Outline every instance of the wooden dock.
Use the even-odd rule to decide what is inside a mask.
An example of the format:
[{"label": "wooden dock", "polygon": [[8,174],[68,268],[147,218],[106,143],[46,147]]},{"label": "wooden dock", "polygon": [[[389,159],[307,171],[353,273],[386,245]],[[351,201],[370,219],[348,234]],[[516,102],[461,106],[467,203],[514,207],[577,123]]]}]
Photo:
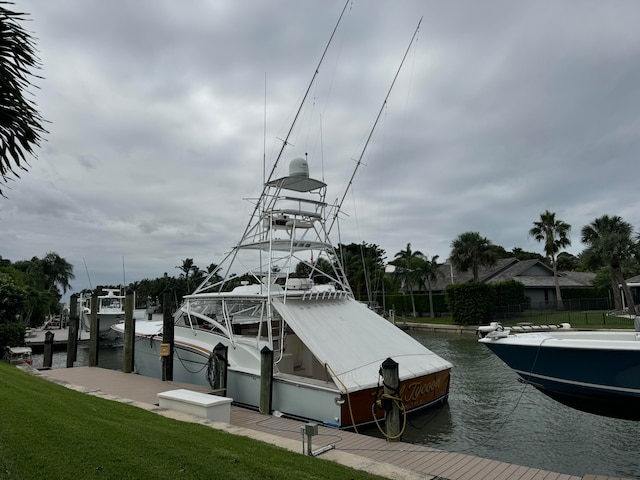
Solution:
[{"label": "wooden dock", "polygon": [[[57,327],[53,328],[39,327],[41,328],[27,329],[27,333],[25,337],[25,341],[26,345],[32,347],[36,351],[42,351],[45,343],[45,336],[48,331],[55,335],[53,345],[55,349],[66,348],[69,336],[69,327]],[[81,331],[79,334],[79,341],[89,341],[89,333],[85,331]]]},{"label": "wooden dock", "polygon": [[[319,457],[388,478],[399,479],[469,480],[625,480],[618,477],[593,475],[575,476],[511,464],[460,453],[453,453],[433,448],[401,442],[388,442],[383,439],[325,427],[320,425],[318,433],[312,440],[313,452],[325,447],[334,446]],[[158,408],[157,394],[164,391],[183,388],[199,391],[211,391],[207,387],[163,381],[134,374],[126,374],[120,371],[91,367],[77,367],[44,371],[30,370],[34,374],[82,392],[123,402],[177,419],[199,423],[263,441],[303,454],[302,435],[303,422],[271,415],[263,415],[255,411],[232,406],[230,424],[217,423]]]}]

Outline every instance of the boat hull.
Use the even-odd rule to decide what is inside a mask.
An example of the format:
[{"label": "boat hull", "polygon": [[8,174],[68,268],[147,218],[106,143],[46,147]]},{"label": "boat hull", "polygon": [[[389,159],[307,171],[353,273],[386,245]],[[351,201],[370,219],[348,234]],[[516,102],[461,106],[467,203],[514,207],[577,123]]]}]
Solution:
[{"label": "boat hull", "polygon": [[613,345],[597,345],[592,342],[587,343],[583,348],[573,345],[569,348],[553,345],[554,339],[546,344],[522,344],[508,338],[495,340],[481,340],[487,347],[519,375],[523,381],[530,384],[548,396],[568,406],[584,411],[610,417],[640,421],[640,350],[632,348],[620,348]]},{"label": "boat hull", "polygon": [[[325,381],[275,371],[272,384],[272,411],[289,417],[315,421],[336,428],[348,428],[384,419],[385,411],[378,407],[372,408],[382,395],[382,386],[370,388],[344,393],[330,380]],[[199,344],[193,339],[177,337],[174,344],[173,381],[208,386],[212,384],[209,365],[210,345],[218,344],[209,338],[206,343]],[[235,358],[243,348],[236,345],[235,349],[230,349],[226,396],[233,398],[234,404],[259,409],[261,381],[259,358],[254,359],[252,368],[245,368],[253,363],[247,359],[253,352],[245,352],[239,368]],[[448,399],[450,370],[444,370],[418,377],[401,381],[399,396],[407,413],[441,405]],[[162,362],[160,354],[161,336],[147,337],[136,338],[134,361],[136,373],[162,379]],[[229,340],[220,336],[220,343],[224,344]]]},{"label": "boat hull", "polygon": [[[448,398],[450,378],[450,370],[443,370],[437,372],[401,381],[398,396],[406,413],[410,413],[443,404]],[[346,426],[369,423],[374,421],[374,414],[376,420],[384,420],[385,413],[379,403],[383,396],[383,386],[358,391],[348,395],[343,393],[342,417]]]}]

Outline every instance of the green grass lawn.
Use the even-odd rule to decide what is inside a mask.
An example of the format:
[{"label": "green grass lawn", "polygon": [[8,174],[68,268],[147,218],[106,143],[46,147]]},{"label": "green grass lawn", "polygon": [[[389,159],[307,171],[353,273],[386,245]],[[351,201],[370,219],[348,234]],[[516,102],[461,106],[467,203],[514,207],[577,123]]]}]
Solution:
[{"label": "green grass lawn", "polygon": [[81,480],[93,478],[106,479],[172,479],[373,479],[378,477],[318,458],[305,456],[254,440],[195,424],[176,421],[133,406],[80,393],[31,375],[0,361],[0,479],[25,479],[44,478]]}]

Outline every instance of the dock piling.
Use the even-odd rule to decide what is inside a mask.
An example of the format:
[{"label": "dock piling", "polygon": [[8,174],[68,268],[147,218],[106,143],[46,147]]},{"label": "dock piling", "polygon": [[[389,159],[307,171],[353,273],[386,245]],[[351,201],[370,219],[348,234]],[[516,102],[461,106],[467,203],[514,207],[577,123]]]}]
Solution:
[{"label": "dock piling", "polygon": [[123,367],[123,373],[131,373],[134,368],[134,349],[135,327],[135,323],[133,314],[134,310],[134,296],[133,291],[127,290],[125,298],[125,328],[124,332]]},{"label": "dock piling", "polygon": [[73,294],[70,298],[69,326],[68,335],[66,367],[71,369],[74,365],[74,363],[77,359],[77,346],[79,323],[78,304],[79,294]]},{"label": "dock piling", "polygon": [[169,345],[169,350],[168,355],[162,357],[162,381],[173,381],[174,335],[174,327],[173,318],[171,314],[171,292],[167,290],[163,295],[163,343]]},{"label": "dock piling", "polygon": [[53,347],[54,339],[54,335],[51,331],[47,331],[45,334],[44,348],[43,365],[43,369],[49,369],[52,367]]},{"label": "dock piling", "polygon": [[89,349],[89,366],[94,367],[98,366],[99,358],[98,359],[99,349],[99,319],[97,314],[98,312],[98,295],[97,291],[94,291],[91,296],[90,330]]},{"label": "dock piling", "polygon": [[272,399],[272,388],[273,366],[273,351],[266,346],[261,351],[261,368],[260,391],[260,400],[259,409],[260,413],[268,415],[271,413]]},{"label": "dock piling", "polygon": [[387,440],[391,441],[400,439],[400,435],[401,415],[399,401],[399,364],[390,358],[388,358],[382,363],[384,392],[384,396],[387,400],[387,407],[385,417],[385,427]]},{"label": "dock piling", "polygon": [[214,390],[219,390],[223,391],[223,395],[226,395],[227,383],[227,363],[228,347],[221,343],[218,343],[214,348],[213,353],[216,359],[215,368],[216,368],[215,375]]}]

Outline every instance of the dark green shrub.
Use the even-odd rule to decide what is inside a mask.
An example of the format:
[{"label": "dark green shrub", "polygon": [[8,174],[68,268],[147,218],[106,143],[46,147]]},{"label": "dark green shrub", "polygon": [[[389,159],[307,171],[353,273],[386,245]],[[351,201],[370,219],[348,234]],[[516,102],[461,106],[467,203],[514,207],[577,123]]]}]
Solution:
[{"label": "dark green shrub", "polygon": [[527,304],[530,300],[525,294],[525,288],[524,284],[515,280],[511,280],[503,282],[491,284],[495,291],[495,302],[494,306],[498,307],[502,307],[516,305]]},{"label": "dark green shrub", "polygon": [[477,283],[466,283],[462,284],[448,285],[445,290],[446,301],[453,318],[454,323],[461,325],[480,325],[488,320],[490,311],[495,306],[496,292],[492,285]]},{"label": "dark green shrub", "polygon": [[1,353],[4,353],[4,347],[9,346],[25,346],[25,341],[24,341],[26,330],[24,325],[20,323],[0,323],[0,349]]}]

